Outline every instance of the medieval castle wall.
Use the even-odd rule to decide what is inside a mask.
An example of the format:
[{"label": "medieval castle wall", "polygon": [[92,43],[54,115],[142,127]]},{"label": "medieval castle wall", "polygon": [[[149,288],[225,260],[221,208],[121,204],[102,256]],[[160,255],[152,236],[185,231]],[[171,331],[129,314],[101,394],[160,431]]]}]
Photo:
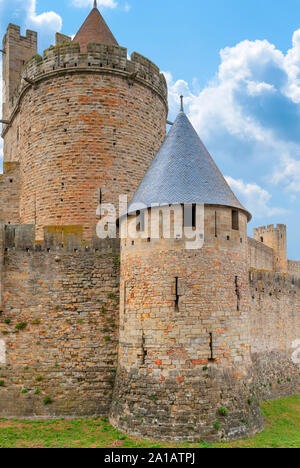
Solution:
[{"label": "medieval castle wall", "polygon": [[[205,207],[205,245],[200,251],[186,250],[181,240],[122,239],[122,270],[120,275],[120,246],[117,240],[95,238],[96,210],[100,203],[117,203],[119,194],[133,194],[165,136],[167,112],[167,87],[164,77],[152,62],[135,52],[128,60],[126,48],[90,43],[85,54],[80,53],[80,47],[61,34],[57,36],[57,45],[37,56],[37,34],[29,30],[23,38],[17,25],[9,25],[3,44],[3,64],[4,92],[3,101],[4,173],[0,177],[0,365],[0,417],[41,417],[110,415],[112,422],[123,430],[147,437],[182,439],[236,437],[252,434],[262,427],[257,398],[273,398],[299,392],[299,366],[293,357],[300,335],[300,262],[286,260],[286,229],[284,225],[262,227],[255,230],[254,239],[247,238],[245,213],[239,212],[240,230],[232,230],[230,208]],[[228,407],[228,417],[220,416],[218,408]],[[118,348],[120,359],[117,380]]]},{"label": "medieval castle wall", "polygon": [[278,398],[300,392],[300,361],[297,357],[297,351],[299,347],[300,327],[300,276],[287,275],[274,272],[251,271],[250,276],[251,329],[251,350],[256,376],[256,385],[262,399]]},{"label": "medieval castle wall", "polygon": [[37,225],[37,237],[42,239],[44,225],[71,224],[84,225],[84,237],[91,237],[97,221],[96,211],[100,201],[118,206],[118,194],[132,196],[165,136],[167,112],[167,91],[165,79],[153,63],[135,52],[128,61],[126,48],[101,44],[89,44],[87,54],[80,54],[80,45],[71,43],[53,47],[44,52],[43,58],[36,55],[27,62],[22,71],[22,78],[14,94],[5,105],[9,109],[10,123],[4,127],[4,161],[20,161],[22,180],[20,191],[20,223]]},{"label": "medieval castle wall", "polygon": [[[216,440],[222,437],[231,439],[252,434],[262,427],[250,354],[250,334],[247,255],[247,218],[245,213],[239,213],[239,230],[232,230],[232,209],[221,207],[205,207],[205,243],[202,249],[186,250],[185,239],[128,239],[122,241],[121,256],[121,288],[119,365],[110,419],[113,424],[122,430],[139,436],[173,440]],[[228,410],[227,418],[222,417],[219,412],[223,406]],[[165,209],[162,213],[164,223]],[[218,422],[220,427],[213,427]]]},{"label": "medieval castle wall", "polygon": [[252,268],[259,270],[263,270],[272,271],[274,270],[274,254],[273,249],[262,243],[251,238],[248,238],[248,265]]},{"label": "medieval castle wall", "polygon": [[3,174],[0,174],[0,219],[2,223],[9,224],[16,224],[20,223],[19,207],[20,199],[20,166],[18,162],[5,162],[3,165]]},{"label": "medieval castle wall", "polygon": [[[117,241],[96,239],[87,245],[82,238],[82,228],[75,226],[45,228],[45,242],[36,242],[34,226],[1,226],[0,233],[2,242],[0,255],[2,295],[0,302],[0,341],[2,351],[0,378],[5,384],[1,387],[0,414],[4,417],[41,417],[103,415],[108,414],[117,364],[119,291],[119,246]],[[51,398],[52,403],[48,405],[43,404],[46,397]]]},{"label": "medieval castle wall", "polygon": [[[68,37],[57,36],[57,46],[49,48],[41,58],[36,52],[36,34],[29,31],[22,37],[18,26],[9,25],[3,44],[3,64],[4,90],[3,101],[4,173],[0,179],[0,199],[1,243],[0,247],[1,333],[0,338],[1,380],[0,414],[5,416],[46,417],[108,414],[117,364],[119,272],[119,245],[117,241],[95,239],[96,211],[101,202],[118,204],[118,194],[132,195],[165,136],[167,111],[167,91],[165,79],[153,62],[134,52],[129,60],[125,48],[100,44],[89,45],[87,54],[81,54],[79,44],[68,44]],[[51,397],[52,405],[44,405],[43,400]]]},{"label": "medieval castle wall", "polygon": [[300,261],[294,261],[288,260],[288,273],[292,275],[300,276]]},{"label": "medieval castle wall", "polygon": [[266,227],[264,226],[254,229],[254,238],[255,240],[264,244],[269,247],[273,250],[273,256],[274,260],[273,269],[279,272],[287,273],[287,235],[286,226],[281,224],[276,225],[269,225]]},{"label": "medieval castle wall", "polygon": [[297,342],[300,336],[300,262],[287,260],[286,251],[286,226],[280,225],[270,225],[254,229],[255,239],[248,238],[248,249],[250,273],[249,290],[251,310],[251,352],[256,371],[256,385],[263,399],[279,397],[300,392],[299,363],[292,358],[298,346]]}]

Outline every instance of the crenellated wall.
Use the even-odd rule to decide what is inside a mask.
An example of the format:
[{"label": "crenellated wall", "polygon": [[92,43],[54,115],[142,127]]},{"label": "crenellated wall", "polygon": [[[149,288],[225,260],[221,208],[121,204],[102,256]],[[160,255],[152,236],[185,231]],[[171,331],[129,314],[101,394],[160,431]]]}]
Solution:
[{"label": "crenellated wall", "polygon": [[296,261],[288,260],[288,274],[298,276],[300,276],[300,261]]},{"label": "crenellated wall", "polygon": [[[82,226],[46,227],[44,243],[34,242],[34,226],[2,226],[0,232],[3,242],[0,254],[0,283],[3,288],[0,322],[1,345],[4,350],[5,362],[1,362],[1,379],[5,382],[0,391],[0,417],[42,417],[106,415],[110,405],[117,361],[119,279],[119,247],[117,242],[112,240],[95,240],[87,245],[82,238]],[[45,397],[51,397],[52,404],[44,405]]]},{"label": "crenellated wall", "polygon": [[9,106],[10,112],[14,112],[15,107],[30,84],[25,79],[33,80],[36,85],[42,80],[48,78],[48,74],[59,73],[79,73],[84,69],[88,69],[90,73],[105,73],[122,75],[130,82],[140,82],[154,89],[160,96],[167,107],[167,84],[164,76],[153,62],[136,52],[132,53],[129,60],[126,48],[115,45],[97,44],[89,44],[87,48],[88,53],[81,53],[79,44],[64,42],[45,50],[42,57],[37,54],[25,62],[24,66],[20,72],[20,78],[15,87],[14,91],[9,97]]},{"label": "crenellated wall", "polygon": [[275,225],[262,226],[258,228],[254,229],[254,239],[257,241],[262,243],[273,250],[273,267],[274,271],[283,273],[287,273],[287,230],[286,225],[279,224],[274,226]]},{"label": "crenellated wall", "polygon": [[262,399],[278,398],[300,392],[300,360],[296,358],[295,353],[300,345],[300,278],[274,272],[251,271],[249,285],[250,289],[251,323],[251,353],[256,375],[256,386],[260,393]]},{"label": "crenellated wall", "polygon": [[19,85],[20,79],[20,74],[25,62],[37,53],[37,33],[33,31],[27,30],[25,37],[21,36],[20,27],[13,24],[9,24],[5,35],[3,39],[3,43],[2,47],[4,51],[3,58],[3,88],[2,117],[5,119],[9,119],[12,107],[11,100],[15,92]]}]

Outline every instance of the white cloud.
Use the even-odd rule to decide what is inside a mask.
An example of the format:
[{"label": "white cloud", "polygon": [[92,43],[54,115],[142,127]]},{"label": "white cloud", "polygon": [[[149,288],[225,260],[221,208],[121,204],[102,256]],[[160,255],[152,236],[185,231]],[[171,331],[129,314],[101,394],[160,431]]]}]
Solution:
[{"label": "white cloud", "polygon": [[249,81],[248,84],[247,89],[249,96],[257,96],[264,93],[269,92],[274,92],[276,91],[273,85],[271,85],[267,83],[261,82],[262,83],[251,81]]},{"label": "white cloud", "polygon": [[[116,8],[118,4],[115,0],[98,0],[97,3],[99,8],[103,7],[110,8]],[[95,0],[72,0],[73,5],[80,8],[83,7],[89,7],[87,6],[93,7],[94,1]]]},{"label": "white cloud", "polygon": [[194,83],[190,84],[182,79],[175,81],[170,73],[165,73],[169,88],[170,114],[178,113],[180,93],[185,96],[185,109],[201,137],[211,149],[219,151],[219,156],[227,159],[234,158],[234,151],[244,156],[251,165],[251,159],[257,163],[259,154],[261,165],[265,164],[265,177],[268,182],[280,185],[286,191],[300,191],[300,38],[300,29],[293,34],[292,48],[285,55],[268,41],[244,41],[233,47],[227,47],[220,52],[221,62],[217,73],[213,80],[202,90],[197,89]]},{"label": "white cloud", "polygon": [[129,12],[132,8],[132,6],[128,3],[126,2],[124,6],[124,10],[125,12]]},{"label": "white cloud", "polygon": [[283,208],[271,207],[269,204],[271,200],[271,194],[266,190],[261,187],[255,183],[245,183],[242,179],[237,180],[231,177],[225,177],[228,183],[241,202],[251,213],[254,217],[259,218],[264,218],[284,214],[287,212]]},{"label": "white cloud", "polygon": [[277,185],[281,183],[286,185],[288,191],[293,192],[300,192],[300,160],[296,160],[289,156],[283,156],[280,163],[279,167],[275,168],[272,178],[273,183]]},{"label": "white cloud", "polygon": [[36,12],[36,0],[30,0],[28,4],[26,23],[28,26],[43,30],[45,33],[45,29],[48,32],[57,32],[61,31],[62,25],[62,18],[56,13],[52,11],[47,12],[37,15]]}]

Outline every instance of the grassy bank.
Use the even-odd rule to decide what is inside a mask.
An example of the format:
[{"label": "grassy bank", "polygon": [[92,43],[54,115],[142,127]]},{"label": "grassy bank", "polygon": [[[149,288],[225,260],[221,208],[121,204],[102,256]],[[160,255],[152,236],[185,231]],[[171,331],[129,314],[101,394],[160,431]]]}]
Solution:
[{"label": "grassy bank", "polygon": [[41,448],[45,447],[62,448],[66,447],[73,448],[119,448],[123,447],[130,448],[146,447],[151,448],[169,447],[182,448],[194,447],[213,448],[272,448],[277,447],[300,448],[300,395],[269,402],[264,402],[262,406],[266,427],[264,431],[253,438],[235,442],[215,444],[195,443],[174,444],[154,442],[137,439],[126,436],[110,426],[106,419],[81,419],[68,421],[64,420],[46,421],[25,421],[0,419],[0,448]]}]

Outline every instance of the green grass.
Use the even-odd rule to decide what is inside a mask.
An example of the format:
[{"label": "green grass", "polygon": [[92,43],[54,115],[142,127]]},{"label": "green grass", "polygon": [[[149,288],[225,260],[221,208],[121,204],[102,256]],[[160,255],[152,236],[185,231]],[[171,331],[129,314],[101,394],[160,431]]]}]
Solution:
[{"label": "green grass", "polygon": [[227,443],[212,444],[200,443],[186,443],[178,444],[162,443],[137,439],[127,436],[110,426],[106,418],[79,419],[69,421],[61,419],[50,421],[25,421],[0,419],[0,448],[50,448],[122,448],[137,448],[141,447],[152,448],[162,448],[166,447],[183,448],[195,447],[204,448],[272,448],[276,447],[289,448],[300,448],[300,395],[295,396],[269,402],[264,402],[262,406],[266,427],[263,432],[250,439]]}]

